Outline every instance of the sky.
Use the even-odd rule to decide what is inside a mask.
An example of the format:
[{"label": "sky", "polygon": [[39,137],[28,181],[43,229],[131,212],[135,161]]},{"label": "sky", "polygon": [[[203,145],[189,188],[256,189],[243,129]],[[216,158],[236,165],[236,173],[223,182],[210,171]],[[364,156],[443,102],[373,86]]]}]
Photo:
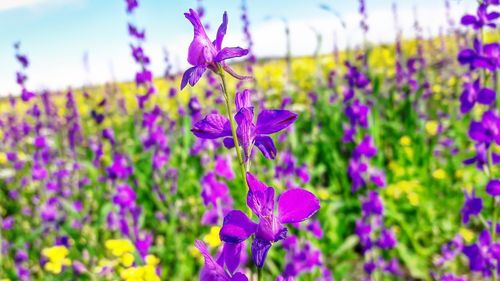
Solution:
[{"label": "sky", "polygon": [[[128,20],[146,30],[145,50],[152,60],[151,68],[156,75],[161,75],[165,68],[163,52],[165,48],[169,51],[176,72],[187,68],[187,50],[192,38],[192,26],[184,17],[183,12],[198,5],[196,0],[139,0],[140,6],[131,17],[126,14],[124,0],[0,0],[0,96],[20,94],[19,86],[15,84],[15,73],[21,66],[15,61],[13,43],[21,41],[21,52],[28,55],[30,62],[27,86],[29,90],[61,90],[71,87],[79,87],[85,84],[99,84],[110,80],[123,81],[132,80],[137,69],[130,53],[130,39],[127,32]],[[283,56],[286,49],[283,18],[290,22],[292,55],[312,54],[316,47],[315,32],[321,33],[323,39],[321,49],[322,53],[331,52],[335,34],[340,48],[361,43],[362,35],[359,27],[358,0],[247,0],[252,34],[255,43],[254,52],[258,57]],[[446,27],[445,8],[444,0],[366,0],[370,29],[368,40],[372,42],[392,42],[394,38],[394,22],[392,12],[393,3],[397,3],[400,25],[406,38],[414,37],[413,26],[415,11],[425,34],[437,34],[440,28]],[[208,33],[212,38],[221,20],[223,11],[228,11],[229,27],[223,46],[246,46],[242,33],[241,12],[241,0],[201,0],[207,14],[203,21],[211,26]],[[452,16],[457,24],[462,13],[474,11],[475,0],[451,0]],[[339,20],[331,13],[320,9],[320,4],[327,4],[335,9],[346,23],[346,28],[342,27]],[[83,57],[87,57],[87,68],[84,63]]]}]

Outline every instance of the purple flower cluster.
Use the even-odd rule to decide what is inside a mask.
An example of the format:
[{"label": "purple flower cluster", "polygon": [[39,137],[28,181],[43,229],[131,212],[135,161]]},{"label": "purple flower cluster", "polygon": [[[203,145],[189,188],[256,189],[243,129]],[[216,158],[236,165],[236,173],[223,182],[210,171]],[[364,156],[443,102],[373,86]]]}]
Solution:
[{"label": "purple flower cluster", "polygon": [[[363,253],[368,258],[364,265],[365,272],[370,277],[377,271],[383,272],[397,276],[401,274],[397,258],[386,262],[382,257],[375,257],[373,253],[377,253],[378,249],[385,251],[393,249],[397,243],[395,233],[384,225],[383,221],[384,209],[383,203],[377,189],[386,187],[386,181],[384,172],[370,165],[370,159],[376,156],[378,151],[372,137],[365,132],[369,127],[369,117],[370,107],[362,102],[362,98],[367,98],[371,85],[370,79],[353,64],[346,62],[347,71],[344,77],[348,85],[344,92],[344,112],[349,122],[344,125],[343,142],[355,144],[348,166],[348,175],[351,181],[351,191],[354,193],[363,191],[369,187],[371,183],[376,189],[367,191],[361,198],[362,217],[356,221],[355,232],[359,239]],[[366,94],[363,96],[356,96],[357,91]]]},{"label": "purple flower cluster", "polygon": [[[471,27],[477,31],[472,43],[472,48],[463,48],[459,53],[457,59],[460,64],[468,66],[463,85],[463,89],[460,99],[460,110],[462,114],[469,114],[479,103],[487,108],[483,113],[480,120],[472,120],[469,127],[468,136],[474,143],[474,156],[464,161],[465,165],[475,164],[480,171],[484,171],[488,178],[488,182],[485,188],[486,194],[491,197],[491,205],[488,206],[481,196],[476,195],[476,190],[464,191],[465,198],[461,212],[462,224],[471,224],[472,217],[481,217],[485,227],[479,234],[476,242],[468,245],[462,245],[462,241],[457,238],[443,247],[442,256],[437,265],[440,266],[457,255],[461,252],[468,259],[470,271],[478,273],[486,278],[492,277],[495,281],[499,274],[500,243],[496,242],[497,232],[496,212],[498,201],[500,181],[493,176],[494,166],[500,164],[500,156],[492,150],[493,144],[500,145],[500,118],[498,114],[498,109],[494,109],[497,101],[497,95],[494,89],[497,71],[500,66],[498,56],[500,48],[497,42],[484,44],[477,35],[483,32],[483,29],[496,27],[495,20],[500,17],[498,12],[489,10],[499,6],[500,2],[496,0],[488,0],[480,2],[475,15],[466,14],[461,20],[462,25]],[[465,280],[458,277],[454,279],[452,274],[441,276],[441,280]],[[489,223],[484,222],[484,217],[489,209],[491,215]]]}]

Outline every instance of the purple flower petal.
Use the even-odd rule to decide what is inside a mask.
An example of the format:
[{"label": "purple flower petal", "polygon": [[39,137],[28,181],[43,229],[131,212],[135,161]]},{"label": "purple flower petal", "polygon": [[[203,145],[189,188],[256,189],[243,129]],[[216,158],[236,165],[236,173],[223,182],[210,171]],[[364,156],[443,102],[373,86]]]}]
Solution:
[{"label": "purple flower petal", "polygon": [[229,120],[225,117],[217,113],[213,113],[208,115],[203,119],[195,124],[191,130],[193,134],[200,138],[207,139],[214,139],[222,137],[231,136],[231,132]]},{"label": "purple flower petal", "polygon": [[181,91],[188,83],[192,86],[194,86],[202,76],[206,70],[206,66],[196,66],[190,68],[184,72],[181,83]]},{"label": "purple flower petal", "polygon": [[262,239],[257,238],[255,238],[252,244],[252,254],[253,260],[256,266],[260,268],[262,268],[264,264],[267,254],[271,246],[271,242]]},{"label": "purple flower petal", "polygon": [[235,274],[234,274],[232,278],[231,277],[231,281],[248,281],[248,278],[243,274],[239,272]]},{"label": "purple flower petal", "polygon": [[196,11],[190,8],[189,13],[184,14],[187,19],[191,22],[194,28],[194,37],[189,47],[188,54],[188,61],[191,65],[196,66],[206,65],[208,63],[212,62],[217,52],[215,47],[209,39],[206,33],[203,25],[200,20],[199,16]]},{"label": "purple flower petal", "polygon": [[494,196],[500,196],[500,180],[496,179],[493,179],[489,181],[486,187],[486,191],[489,195]]},{"label": "purple flower petal", "polygon": [[224,246],[222,254],[224,258],[224,262],[230,274],[233,274],[237,268],[239,266],[241,253],[242,245],[241,243],[224,243]]},{"label": "purple flower petal", "polygon": [[223,61],[222,60],[221,64],[224,70],[228,73],[233,77],[239,80],[247,80],[254,79],[250,76],[243,76],[238,74],[228,65]]},{"label": "purple flower petal", "polygon": [[258,147],[265,157],[269,159],[275,159],[277,152],[276,148],[273,141],[271,137],[267,136],[257,136],[255,139],[255,146]]},{"label": "purple flower petal", "polygon": [[294,113],[287,110],[262,110],[258,116],[256,124],[257,128],[256,130],[257,134],[270,134],[275,133],[284,129],[291,125],[297,119],[298,115]]},{"label": "purple flower petal", "polygon": [[246,176],[249,187],[247,198],[247,204],[250,209],[259,217],[272,215],[274,207],[274,190],[272,187],[268,187],[257,179],[255,176],[248,172]]},{"label": "purple flower petal", "polygon": [[216,39],[214,42],[214,44],[217,50],[221,50],[221,47],[223,39],[226,33],[228,22],[227,12],[224,12],[223,16],[223,20],[217,31]]},{"label": "purple flower petal", "polygon": [[298,188],[288,190],[281,194],[278,200],[278,217],[281,223],[294,223],[304,221],[310,217],[320,209],[320,204],[319,200],[315,195],[308,191],[304,189]]},{"label": "purple flower petal", "polygon": [[224,219],[223,225],[220,231],[219,235],[221,240],[225,242],[234,243],[239,243],[245,240],[257,230],[257,224],[253,222],[241,211],[237,210],[232,210],[234,211],[229,212]]},{"label": "purple flower petal", "polygon": [[223,143],[226,148],[229,149],[233,148],[235,146],[234,141],[232,138],[228,137],[229,138],[224,138]]},{"label": "purple flower petal", "polygon": [[475,16],[471,15],[464,15],[461,19],[461,24],[464,25],[472,25],[476,24],[477,20]]},{"label": "purple flower petal", "polygon": [[240,111],[236,114],[235,119],[238,125],[237,132],[238,138],[245,154],[245,160],[247,160],[249,156],[250,152],[249,150],[250,146],[255,138],[255,130],[256,132],[255,126],[253,123],[253,111],[250,109],[245,107],[240,109]]},{"label": "purple flower petal", "polygon": [[245,49],[238,47],[226,47],[223,49],[215,56],[214,61],[216,62],[220,62],[229,59],[237,57],[241,57],[247,55],[249,51],[247,50],[249,49]]},{"label": "purple flower petal", "polygon": [[235,102],[237,110],[238,111],[242,108],[253,108],[251,102],[251,91],[247,89],[244,90],[244,91],[236,93]]},{"label": "purple flower petal", "polygon": [[494,102],[496,98],[496,94],[494,90],[488,88],[484,88],[479,91],[477,99],[479,103],[486,105],[488,105]]}]

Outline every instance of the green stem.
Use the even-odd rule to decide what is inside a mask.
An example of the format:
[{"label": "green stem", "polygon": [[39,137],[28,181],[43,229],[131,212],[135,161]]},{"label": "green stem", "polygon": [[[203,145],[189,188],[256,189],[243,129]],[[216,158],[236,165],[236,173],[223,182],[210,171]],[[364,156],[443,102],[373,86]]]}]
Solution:
[{"label": "green stem", "polygon": [[258,268],[257,273],[257,281],[262,281],[263,279],[262,268]]},{"label": "green stem", "polygon": [[237,152],[237,155],[242,177],[247,190],[248,192],[249,188],[246,177],[246,172],[247,172],[241,151],[239,147],[239,142],[237,137],[236,126],[234,118],[231,107],[231,97],[228,92],[226,82],[225,75],[222,69],[219,69],[218,73],[221,79],[222,83],[222,90],[225,98],[226,108],[227,114],[230,121],[231,130],[236,152]]}]

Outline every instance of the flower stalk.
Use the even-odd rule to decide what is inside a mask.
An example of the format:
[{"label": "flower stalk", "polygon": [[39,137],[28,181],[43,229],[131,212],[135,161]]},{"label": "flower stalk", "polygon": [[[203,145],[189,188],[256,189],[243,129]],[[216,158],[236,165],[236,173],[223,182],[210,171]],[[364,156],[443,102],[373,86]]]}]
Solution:
[{"label": "flower stalk", "polygon": [[227,89],[227,85],[224,71],[220,65],[217,73],[221,79],[222,88],[222,92],[224,96],[225,100],[226,109],[230,124],[233,140],[234,140],[235,148],[237,154],[238,162],[243,180],[247,191],[249,190],[249,188],[246,177],[246,172],[247,172],[243,158],[240,148],[236,130],[236,123],[234,119],[232,108],[231,103],[232,105],[231,97]]}]

